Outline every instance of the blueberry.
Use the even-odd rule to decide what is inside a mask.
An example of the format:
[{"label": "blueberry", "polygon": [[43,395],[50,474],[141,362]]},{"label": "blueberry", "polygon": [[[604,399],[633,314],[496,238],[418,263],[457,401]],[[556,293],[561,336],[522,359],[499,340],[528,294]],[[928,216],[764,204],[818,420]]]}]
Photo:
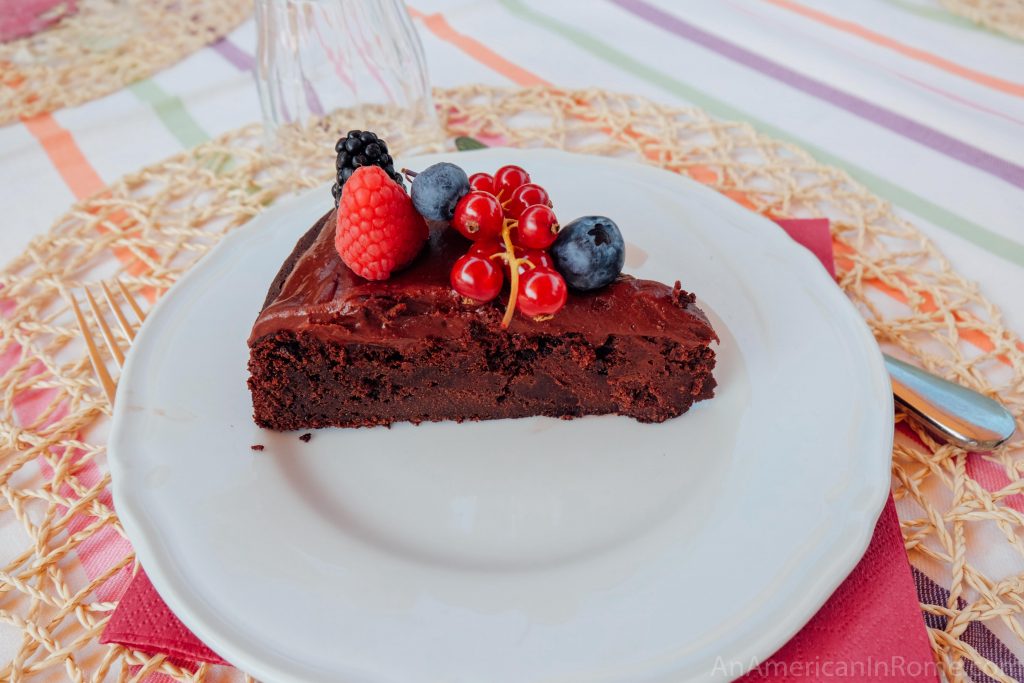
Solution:
[{"label": "blueberry", "polygon": [[412,182],[411,197],[416,210],[426,219],[439,221],[450,221],[460,199],[470,191],[468,177],[461,168],[451,163],[442,162],[433,165],[416,175]]},{"label": "blueberry", "polygon": [[619,229],[613,220],[603,216],[584,216],[562,227],[550,251],[555,267],[571,288],[581,291],[589,291],[603,287],[613,282],[622,271],[625,258],[625,245]]}]

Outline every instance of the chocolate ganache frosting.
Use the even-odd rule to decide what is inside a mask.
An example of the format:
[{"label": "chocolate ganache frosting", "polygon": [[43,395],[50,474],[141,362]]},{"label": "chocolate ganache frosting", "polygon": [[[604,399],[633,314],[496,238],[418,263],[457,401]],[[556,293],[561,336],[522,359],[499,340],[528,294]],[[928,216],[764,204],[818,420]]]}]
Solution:
[{"label": "chocolate ganache frosting", "polygon": [[[506,294],[487,304],[467,303],[449,286],[449,273],[455,261],[467,251],[471,243],[452,229],[433,225],[425,248],[411,265],[385,281],[368,281],[354,274],[341,260],[334,247],[335,211],[330,211],[305,234],[274,280],[251,333],[249,344],[281,330],[311,334],[330,342],[413,344],[419,339],[460,335],[473,323],[500,326]],[[571,332],[596,345],[613,335],[630,335],[668,338],[686,348],[704,346],[717,337],[703,312],[695,305],[693,296],[675,287],[622,275],[609,286],[590,293],[570,292],[566,305],[553,317],[538,322],[517,314],[508,330],[512,333],[558,335]]]}]

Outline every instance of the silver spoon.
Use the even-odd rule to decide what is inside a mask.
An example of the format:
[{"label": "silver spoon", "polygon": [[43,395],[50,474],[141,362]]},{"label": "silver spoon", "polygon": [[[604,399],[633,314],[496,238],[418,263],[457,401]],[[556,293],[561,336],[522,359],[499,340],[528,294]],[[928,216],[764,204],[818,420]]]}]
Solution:
[{"label": "silver spoon", "polygon": [[993,450],[1004,443],[1015,433],[1015,422],[1013,416],[998,402],[975,391],[951,382],[887,355],[883,354],[896,402],[907,410],[908,414],[945,441],[969,450],[980,451]]}]

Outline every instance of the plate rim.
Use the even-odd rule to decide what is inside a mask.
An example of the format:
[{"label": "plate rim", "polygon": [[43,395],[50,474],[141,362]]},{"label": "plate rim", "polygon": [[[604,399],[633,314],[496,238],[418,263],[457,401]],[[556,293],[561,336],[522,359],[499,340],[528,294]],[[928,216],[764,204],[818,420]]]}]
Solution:
[{"label": "plate rim", "polygon": [[[243,648],[201,618],[201,610],[191,610],[188,585],[179,585],[180,578],[162,568],[173,561],[161,543],[155,522],[146,514],[145,505],[128,487],[127,464],[132,449],[124,444],[129,434],[130,416],[120,402],[114,408],[108,442],[108,464],[115,507],[129,541],[155,589],[175,615],[209,647],[230,662],[243,662],[245,671],[264,681],[306,683],[280,666],[283,662]],[[860,342],[867,352],[868,372],[886,388],[879,414],[893,414],[893,397],[881,350],[863,317],[811,252],[793,241],[767,217],[744,208],[713,189],[687,177],[656,166],[620,158],[576,153],[553,149],[526,149],[492,146],[486,149],[411,156],[406,160],[464,158],[469,155],[502,155],[567,157],[581,163],[601,163],[645,173],[654,172],[674,179],[726,220],[742,215],[744,220],[764,223],[764,228],[756,233],[765,240],[764,247],[792,262],[811,280],[809,288],[832,300],[859,331]],[[858,519],[856,536],[829,550],[829,573],[822,572],[816,588],[796,597],[776,621],[776,627],[742,643],[730,656],[730,676],[733,661],[741,663],[744,673],[768,658],[795,635],[813,617],[858,564],[867,549],[890,492],[891,460],[894,433],[884,429],[878,448],[878,481],[871,500],[864,506],[848,507],[845,514]],[[315,196],[324,195],[330,183],[287,197],[226,235],[173,285],[150,311],[131,348],[141,348],[169,301],[215,261],[215,256],[249,237],[249,233]],[[137,353],[129,353],[119,382],[127,386],[134,378]],[[713,673],[704,673],[685,680],[713,680]],[[382,679],[357,678],[348,682],[384,683]],[[867,470],[873,464],[866,460],[862,465]]]}]

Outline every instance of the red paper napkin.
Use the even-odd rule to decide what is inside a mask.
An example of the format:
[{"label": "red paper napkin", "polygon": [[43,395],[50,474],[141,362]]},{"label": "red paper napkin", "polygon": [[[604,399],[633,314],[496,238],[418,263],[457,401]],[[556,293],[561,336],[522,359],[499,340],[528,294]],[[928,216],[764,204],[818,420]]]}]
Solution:
[{"label": "red paper napkin", "polygon": [[[746,683],[765,681],[784,683],[830,680],[862,683],[866,681],[910,682],[937,681],[938,677],[894,506],[891,497],[877,524],[874,537],[863,559],[817,614],[794,638],[765,662],[716,662],[720,679],[728,680],[728,673],[755,665],[754,669],[740,680]],[[177,661],[224,663],[222,659],[190,633],[160,599],[144,572],[140,571],[122,597],[100,641],[118,643],[152,654],[168,654]],[[777,220],[792,237],[813,252],[828,271],[834,275],[832,244],[828,219]]]},{"label": "red paper napkin", "polygon": [[228,664],[190,632],[164,603],[143,570],[139,570],[120,600],[100,639],[100,643],[117,643],[150,654],[166,654],[177,664],[191,668],[190,664],[200,662]]}]

